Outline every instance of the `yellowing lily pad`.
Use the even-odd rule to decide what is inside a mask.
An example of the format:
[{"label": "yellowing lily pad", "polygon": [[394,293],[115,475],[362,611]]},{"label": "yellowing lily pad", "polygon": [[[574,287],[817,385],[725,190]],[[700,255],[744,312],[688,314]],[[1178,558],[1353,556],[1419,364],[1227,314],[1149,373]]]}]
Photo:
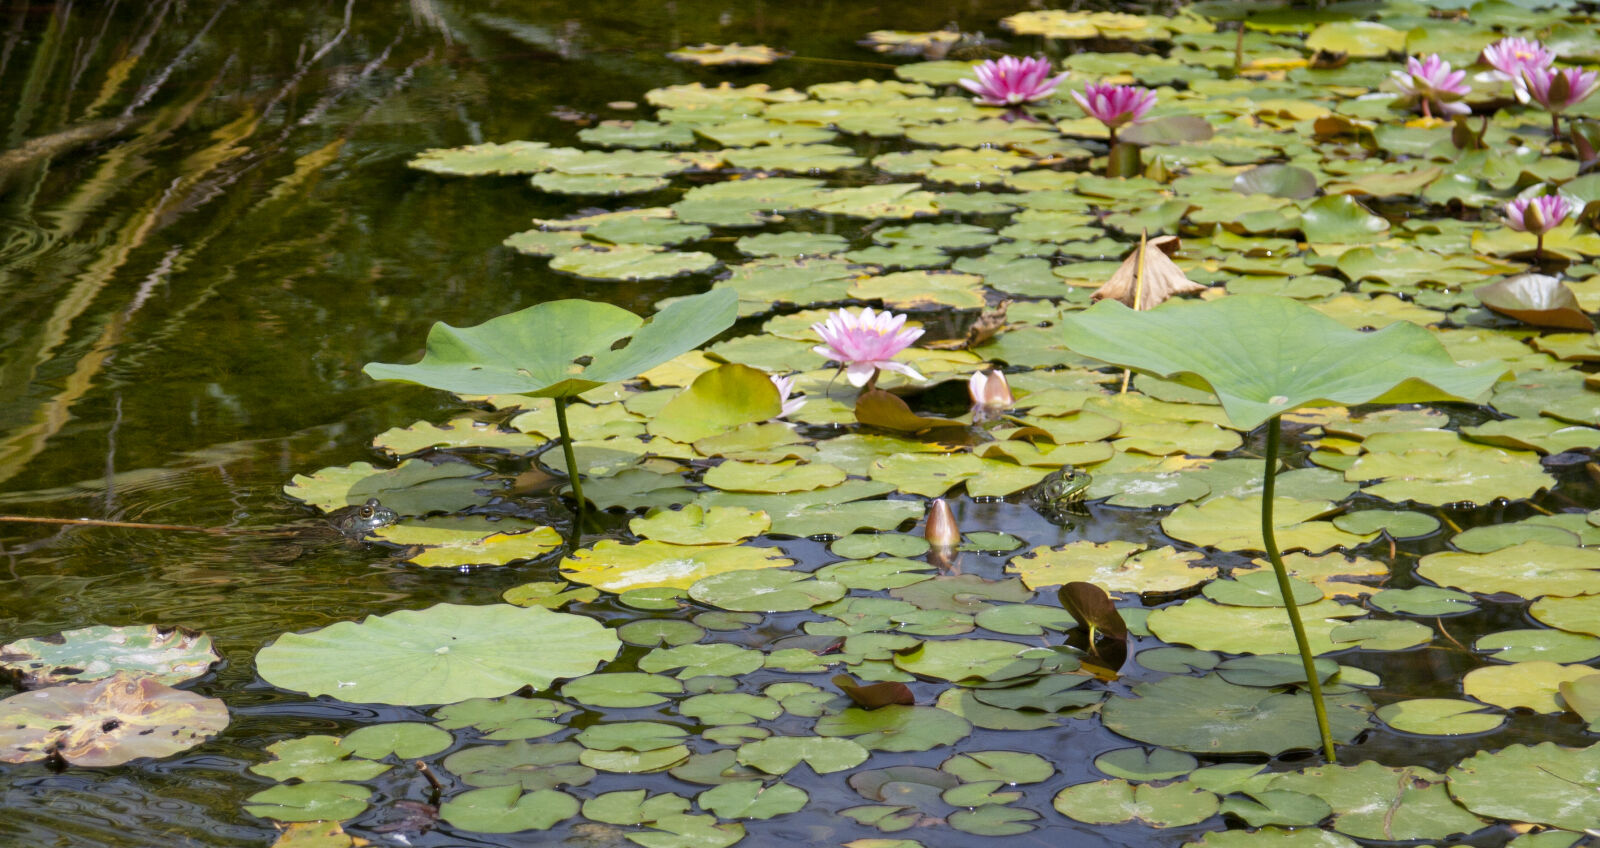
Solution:
[{"label": "yellowing lily pad", "polygon": [[[1183,504],[1161,522],[1162,530],[1176,539],[1226,550],[1265,551],[1261,533],[1261,496],[1243,498],[1215,498],[1202,504]],[[1325,502],[1297,501],[1277,498],[1274,504],[1275,535],[1281,550],[1304,549],[1309,552],[1319,553],[1334,547],[1354,548],[1372,535],[1361,536],[1341,530],[1330,522],[1315,519],[1332,511],[1335,505]]]},{"label": "yellowing lily pad", "polygon": [[679,510],[652,510],[648,515],[630,520],[629,529],[635,534],[655,541],[679,545],[701,545],[734,543],[760,534],[770,528],[771,520],[765,513],[738,507],[712,507],[708,509],[695,505],[688,505]]},{"label": "yellowing lily pad", "polygon": [[21,763],[50,758],[85,767],[115,766],[143,757],[164,757],[190,748],[221,732],[230,722],[224,702],[166,686],[151,676],[121,671],[93,682],[67,684],[16,694],[0,702],[0,762]]},{"label": "yellowing lily pad", "polygon": [[559,564],[563,575],[570,580],[618,593],[631,590],[655,587],[687,589],[706,576],[732,571],[790,566],[794,561],[782,556],[778,549],[738,545],[676,545],[655,541],[646,541],[631,545],[611,540],[601,540],[591,549],[577,551]]},{"label": "yellowing lily pad", "polygon": [[1505,592],[1528,598],[1536,598],[1542,595],[1574,596],[1600,594],[1600,550],[1551,545],[1543,542],[1526,542],[1483,554],[1444,552],[1424,556],[1418,563],[1417,574],[1434,583],[1476,593],[1487,594]]},{"label": "yellowing lily pad", "polygon": [[1038,548],[1007,562],[1007,572],[1018,574],[1030,589],[1076,582],[1092,583],[1110,592],[1155,593],[1179,592],[1217,577],[1217,568],[1197,564],[1203,557],[1197,552],[1179,552],[1169,546],[1140,552],[1138,545],[1117,541],[1098,543],[1079,541],[1057,548]]}]

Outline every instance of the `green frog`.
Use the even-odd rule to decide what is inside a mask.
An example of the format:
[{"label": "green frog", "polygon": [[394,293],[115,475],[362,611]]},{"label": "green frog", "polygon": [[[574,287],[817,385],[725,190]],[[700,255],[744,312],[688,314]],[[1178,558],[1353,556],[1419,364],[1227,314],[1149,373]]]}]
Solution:
[{"label": "green frog", "polygon": [[1087,512],[1082,505],[1093,477],[1088,473],[1072,466],[1065,466],[1044,478],[1030,490],[1030,497],[1033,507],[1049,520],[1060,522],[1069,514],[1083,514]]},{"label": "green frog", "polygon": [[396,523],[400,516],[393,510],[382,505],[377,498],[369,498],[364,504],[347,506],[327,514],[327,522],[348,539],[359,541],[377,529]]}]

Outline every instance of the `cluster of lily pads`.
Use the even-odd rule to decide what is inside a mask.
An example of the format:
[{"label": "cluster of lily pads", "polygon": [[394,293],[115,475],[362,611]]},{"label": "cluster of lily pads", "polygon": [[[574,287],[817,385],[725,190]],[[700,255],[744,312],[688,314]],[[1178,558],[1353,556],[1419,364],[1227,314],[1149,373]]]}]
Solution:
[{"label": "cluster of lily pads", "polygon": [[[294,478],[286,493],[327,511],[374,497],[407,518],[374,534],[399,550],[394,567],[520,567],[537,577],[489,605],[444,604],[283,636],[256,657],[267,683],[311,696],[420,709],[414,720],[277,742],[247,811],[279,822],[373,821],[373,797],[429,798],[408,826],[493,834],[554,828],[579,816],[645,846],[731,846],[756,823],[808,809],[865,844],[909,848],[929,825],[996,837],[1075,822],[1212,829],[1186,844],[1216,847],[1450,839],[1499,827],[1518,848],[1572,846],[1600,821],[1600,514],[1565,496],[1600,443],[1600,390],[1582,368],[1600,357],[1590,313],[1600,310],[1600,239],[1591,228],[1600,177],[1582,174],[1589,100],[1562,107],[1573,127],[1563,139],[1507,78],[1487,77],[1451,97],[1480,123],[1419,118],[1392,74],[1413,54],[1464,67],[1505,36],[1538,37],[1561,62],[1600,60],[1594,20],[1572,7],[1536,10],[1485,0],[1452,16],[1406,1],[1355,10],[1253,8],[1236,32],[1216,21],[1252,4],[1205,4],[1172,17],[1029,11],[1003,21],[1015,35],[1129,48],[1065,55],[1054,98],[1031,76],[1026,120],[969,97],[973,61],[902,64],[895,77],[776,90],[765,85],[669,86],[647,93],[654,120],[612,120],[578,132],[579,147],[523,140],[425,152],[412,165],[435,174],[525,176],[534,190],[609,204],[508,236],[506,246],[580,278],[624,284],[708,274],[709,292],[662,301],[649,321],[609,304],[559,300],[468,328],[436,327],[416,365],[370,364],[368,374],[453,390],[471,407],[456,419],[396,427],[373,440],[396,464],[356,463]],[[1023,517],[1027,491],[1067,467],[1092,472],[1086,516],[1045,544],[971,525],[950,555],[910,531],[934,498],[968,496],[960,513]],[[1131,656],[1117,668],[1055,592],[1081,582],[1115,593]],[[1088,301],[1134,251],[1131,304],[1155,272],[1204,287],[1198,299],[1143,312]],[[1144,746],[1099,752],[1090,781],[1058,754],[1069,734],[1093,725]],[[1132,122],[1094,116],[1100,86],[1150,86]],[[1419,762],[1380,766],[1374,740],[1405,740]],[[860,802],[835,811],[807,805],[842,779]],[[1338,744],[1351,765],[1274,759]],[[537,465],[567,486],[528,491],[521,472]],[[883,347],[850,345],[854,331],[898,340]],[[823,540],[828,562],[799,560]],[[611,529],[584,537],[595,511]]]}]

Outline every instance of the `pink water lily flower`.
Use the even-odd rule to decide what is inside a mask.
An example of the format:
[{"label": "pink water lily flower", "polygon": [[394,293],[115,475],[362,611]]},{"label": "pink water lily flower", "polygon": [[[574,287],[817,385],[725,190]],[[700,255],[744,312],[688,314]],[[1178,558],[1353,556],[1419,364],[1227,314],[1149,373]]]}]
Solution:
[{"label": "pink water lily flower", "polygon": [[997,106],[1015,106],[1042,99],[1051,95],[1059,84],[1068,76],[1068,71],[1051,77],[1052,66],[1048,60],[1040,58],[1007,56],[997,60],[984,61],[973,69],[977,79],[958,79],[958,84],[977,95],[974,99],[978,104]]},{"label": "pink water lily flower", "polygon": [[925,378],[907,364],[891,361],[894,356],[911,345],[924,331],[919,328],[904,328],[906,316],[893,314],[886,310],[875,313],[871,307],[866,307],[854,314],[843,309],[812,327],[826,343],[813,348],[814,352],[845,365],[848,381],[854,386],[864,386],[874,380],[880,369],[893,370],[919,380]]},{"label": "pink water lily flower", "polygon": [[1452,70],[1450,63],[1441,59],[1438,54],[1432,54],[1424,59],[1408,57],[1405,70],[1390,72],[1396,86],[1406,95],[1418,98],[1421,104],[1424,117],[1433,117],[1433,109],[1444,115],[1470,114],[1471,108],[1460,100],[1472,90],[1463,82],[1467,73],[1463,70]]},{"label": "pink water lily flower", "polygon": [[1541,106],[1555,116],[1580,103],[1600,88],[1600,72],[1576,68],[1545,68],[1527,67],[1522,70],[1523,81],[1531,98]]},{"label": "pink water lily flower", "polygon": [[1520,89],[1524,84],[1522,72],[1524,68],[1551,68],[1555,55],[1539,41],[1515,37],[1507,37],[1499,40],[1483,49],[1481,56],[1482,61],[1490,65],[1501,78],[1510,81]]},{"label": "pink water lily flower", "polygon": [[1143,87],[1100,83],[1089,83],[1082,93],[1073,92],[1072,97],[1087,114],[1105,124],[1111,133],[1111,141],[1115,143],[1116,130],[1121,126],[1138,121],[1156,104],[1157,97],[1154,91]]},{"label": "pink water lily flower", "polygon": [[1581,211],[1581,207],[1574,201],[1559,195],[1540,196],[1519,198],[1508,203],[1504,209],[1505,223],[1513,230],[1532,233],[1536,236],[1536,257],[1542,260],[1544,236],[1568,217]]},{"label": "pink water lily flower", "polygon": [[769,375],[769,378],[778,390],[781,410],[775,418],[784,418],[796,412],[806,404],[807,398],[800,396],[791,399],[794,380],[794,376],[783,376]]},{"label": "pink water lily flower", "polygon": [[1532,233],[1541,236],[1553,229],[1571,215],[1579,211],[1576,203],[1561,195],[1545,195],[1543,196],[1519,198],[1508,203],[1504,209],[1506,225],[1515,231]]}]

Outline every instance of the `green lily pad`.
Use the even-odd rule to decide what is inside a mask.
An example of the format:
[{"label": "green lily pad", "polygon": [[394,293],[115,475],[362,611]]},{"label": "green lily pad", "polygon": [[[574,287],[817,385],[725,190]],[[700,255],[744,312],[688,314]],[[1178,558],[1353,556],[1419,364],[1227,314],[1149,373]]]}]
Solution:
[{"label": "green lily pad", "polygon": [[520,786],[508,785],[474,789],[449,798],[440,805],[439,814],[441,819],[462,830],[483,833],[512,833],[529,830],[545,830],[566,819],[578,814],[581,805],[576,798],[554,789],[542,789],[524,794]]},{"label": "green lily pad", "polygon": [[443,707],[435,713],[438,726],[448,729],[473,727],[483,734],[483,738],[493,740],[521,740],[547,736],[562,729],[563,725],[551,720],[573,710],[570,706],[549,700],[510,697],[497,699],[475,699]]},{"label": "green lily pad", "polygon": [[855,741],[841,738],[776,736],[741,745],[737,753],[738,762],[758,769],[772,775],[783,775],[803,761],[818,775],[850,769],[866,761],[871,753]]},{"label": "green lily pad", "polygon": [[869,711],[858,708],[850,708],[836,715],[824,716],[818,720],[814,731],[821,737],[854,737],[854,741],[866,749],[889,752],[923,751],[958,742],[971,734],[972,726],[966,719],[944,710],[932,707],[890,705]]},{"label": "green lily pad", "polygon": [[1387,589],[1372,596],[1371,603],[1377,608],[1391,613],[1430,616],[1440,616],[1464,613],[1476,609],[1476,604],[1471,595],[1451,589],[1445,589],[1429,586],[1419,586],[1406,589]]},{"label": "green lily pad", "polygon": [[[1578,749],[1560,747],[1548,741],[1533,745],[1511,745],[1494,752],[1480,751],[1449,770],[1449,790],[1452,797],[1472,812],[1485,816],[1581,831],[1600,821],[1600,744]],[[1507,787],[1516,787],[1516,791],[1507,791]]]},{"label": "green lily pad", "polygon": [[335,821],[353,818],[365,810],[372,791],[368,787],[338,782],[310,782],[291,785],[278,785],[250,796],[244,803],[245,812],[263,818],[290,822]]},{"label": "green lily pad", "polygon": [[515,740],[508,744],[465,748],[450,755],[444,761],[444,767],[468,785],[477,787],[512,786],[522,790],[533,791],[586,784],[596,776],[595,770],[578,762],[585,748],[574,742],[543,743]]},{"label": "green lily pad", "polygon": [[710,575],[699,580],[690,587],[690,596],[700,602],[724,609],[738,611],[769,612],[801,610],[838,600],[846,595],[848,590],[840,584],[814,579],[807,575],[787,571],[767,570],[740,570]]},{"label": "green lily pad", "polygon": [[1058,793],[1051,803],[1055,809],[1070,818],[1094,824],[1113,824],[1130,821],[1137,821],[1155,827],[1178,827],[1195,824],[1212,816],[1218,810],[1219,800],[1215,794],[1181,782],[1163,785],[1151,784],[1133,784],[1126,780],[1114,779],[1070,786]]},{"label": "green lily pad", "polygon": [[[307,782],[322,781],[363,781],[389,770],[390,766],[367,758],[353,756],[353,751],[343,745],[343,741],[338,736],[314,735],[284,741],[268,746],[267,752],[273,755],[274,759],[251,767],[251,771],[281,782],[296,779]],[[445,734],[447,746],[449,734],[426,725],[418,725]]]},{"label": "green lily pad", "polygon": [[1386,841],[1428,840],[1443,841],[1454,835],[1474,832],[1485,825],[1485,821],[1465,811],[1451,801],[1441,775],[1424,768],[1413,766],[1392,769],[1370,761],[1353,766],[1323,766],[1277,777],[1268,785],[1274,789],[1286,789],[1322,798],[1334,809],[1333,829],[1355,838]]},{"label": "green lily pad", "polygon": [[1153,781],[1168,780],[1182,776],[1194,770],[1199,764],[1194,757],[1185,753],[1160,749],[1123,748],[1114,750],[1096,757],[1094,764],[1098,770],[1113,777],[1136,781]]},{"label": "green lily pad", "polygon": [[1502,726],[1507,718],[1504,714],[1487,710],[1481,703],[1449,699],[1412,699],[1392,703],[1378,709],[1376,714],[1379,719],[1397,730],[1421,735],[1438,736],[1464,735],[1488,732]]},{"label": "green lily pad", "polygon": [[[1233,685],[1212,674],[1202,677],[1173,676],[1133,686],[1134,698],[1111,697],[1102,709],[1103,722],[1113,731],[1141,742],[1193,753],[1222,754],[1265,753],[1269,756],[1295,749],[1314,749],[1320,744],[1310,696]],[[1335,741],[1350,743],[1367,725],[1370,702],[1360,692],[1328,695],[1327,699],[1330,724]]]},{"label": "green lily pad", "polygon": [[422,611],[405,610],[356,622],[342,622],[304,634],[288,633],[261,650],[256,659],[257,672],[272,685],[314,695],[329,695],[349,702],[412,705],[445,703],[502,696],[526,685],[542,690],[557,678],[581,676],[614,657],[621,644],[614,635],[592,619],[545,610],[504,605],[474,606],[439,604]]},{"label": "green lily pad", "polygon": [[[1204,598],[1192,598],[1180,604],[1161,608],[1151,613],[1148,620],[1149,627],[1162,641],[1190,645],[1196,648],[1242,654],[1276,654],[1295,653],[1296,647],[1289,623],[1281,608],[1228,606],[1214,603]],[[1332,640],[1332,633],[1349,619],[1360,617],[1366,613],[1357,606],[1323,600],[1299,607],[1312,652],[1316,654],[1328,653],[1345,647]]]},{"label": "green lily pad", "polygon": [[201,676],[222,659],[213,647],[211,636],[184,628],[148,625],[124,627],[95,626],[66,631],[43,637],[17,640],[0,648],[0,668],[17,680],[22,688],[33,689],[66,683],[98,680],[122,671],[149,676],[166,685],[172,685]]}]

